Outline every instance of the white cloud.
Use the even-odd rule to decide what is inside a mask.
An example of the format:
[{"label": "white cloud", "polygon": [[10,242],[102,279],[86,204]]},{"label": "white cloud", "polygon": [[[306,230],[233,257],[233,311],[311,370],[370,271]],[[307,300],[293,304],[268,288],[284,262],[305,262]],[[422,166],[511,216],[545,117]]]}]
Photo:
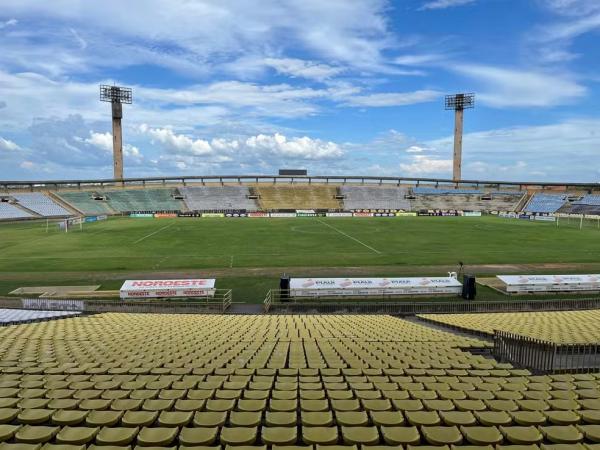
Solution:
[{"label": "white cloud", "polygon": [[347,98],[345,104],[350,106],[369,107],[377,107],[400,106],[429,102],[434,101],[442,95],[440,92],[432,90],[419,90],[419,91],[399,93],[378,93],[363,95],[356,95]]},{"label": "white cloud", "polygon": [[226,157],[228,161],[234,157],[244,161],[249,155],[258,156],[271,155],[286,158],[314,160],[341,157],[343,153],[342,147],[333,142],[307,137],[287,137],[278,133],[271,135],[260,134],[243,138],[234,139],[214,138],[210,141],[202,139],[195,139],[182,134],[177,134],[170,128],[151,128],[144,125],[139,128],[142,133],[147,134],[156,143],[162,144],[165,148],[174,154],[199,157],[212,156]]},{"label": "white cloud", "polygon": [[17,25],[18,21],[15,19],[9,19],[9,20],[2,22],[0,20],[0,29],[3,29],[8,27]]},{"label": "white cloud", "polygon": [[406,149],[406,153],[421,153],[427,150],[425,147],[417,145],[413,145]]},{"label": "white cloud", "polygon": [[405,54],[394,58],[394,63],[399,65],[410,66],[419,66],[428,64],[438,62],[447,58],[446,56],[438,54],[428,53],[430,54],[425,53],[423,54]]},{"label": "white cloud", "polygon": [[600,11],[600,5],[597,0],[541,0],[544,6],[555,13],[566,16],[577,16],[588,15],[592,13]]},{"label": "white cloud", "polygon": [[400,166],[401,170],[408,175],[419,176],[435,174],[439,175],[448,176],[452,168],[452,160],[446,160],[426,155],[413,155],[410,163],[401,163]]},{"label": "white cloud", "polygon": [[481,85],[481,89],[477,93],[477,99],[490,106],[503,108],[508,107],[546,107],[570,103],[586,95],[587,89],[570,78],[566,76],[547,73],[480,65],[463,65],[453,69],[470,78]]},{"label": "white cloud", "polygon": [[112,152],[113,148],[112,134],[108,132],[104,133],[99,133],[90,131],[90,137],[85,139],[84,142],[99,148],[107,152]]},{"label": "white cloud", "polygon": [[477,0],[433,0],[425,3],[420,9],[423,10],[427,10],[444,9],[457,6],[461,6],[470,4],[475,2]]},{"label": "white cloud", "polygon": [[0,151],[2,151],[11,152],[21,150],[21,147],[13,141],[5,139],[1,137],[0,138]]},{"label": "white cloud", "polygon": [[328,79],[343,72],[343,68],[315,62],[291,58],[264,58],[264,64],[271,67],[281,74],[288,75],[292,77],[298,77],[320,81]]}]

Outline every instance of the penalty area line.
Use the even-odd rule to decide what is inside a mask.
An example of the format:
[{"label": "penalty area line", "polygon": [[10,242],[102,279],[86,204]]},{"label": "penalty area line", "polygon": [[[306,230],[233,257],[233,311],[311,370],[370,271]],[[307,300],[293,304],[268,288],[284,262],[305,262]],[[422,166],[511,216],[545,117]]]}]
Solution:
[{"label": "penalty area line", "polygon": [[161,228],[139,239],[133,242],[136,244],[158,233],[174,225],[177,222],[174,222]]},{"label": "penalty area line", "polygon": [[351,239],[365,247],[378,254],[381,254],[381,252],[374,248],[368,245],[356,238],[348,234],[329,224],[325,222],[320,219],[317,219],[317,221],[330,228],[342,235],[350,239]]}]

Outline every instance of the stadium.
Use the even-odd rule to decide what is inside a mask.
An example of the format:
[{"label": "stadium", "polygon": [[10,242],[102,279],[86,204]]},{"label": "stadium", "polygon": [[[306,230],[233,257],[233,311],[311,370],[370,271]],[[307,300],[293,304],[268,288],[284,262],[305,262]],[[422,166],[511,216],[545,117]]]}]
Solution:
[{"label": "stadium", "polygon": [[[600,441],[600,183],[590,182],[562,151],[558,158],[572,181],[546,174],[552,153],[544,147],[535,165],[471,162],[463,168],[463,136],[466,156],[484,138],[486,151],[495,158],[520,156],[541,131],[558,141],[553,127],[528,128],[503,151],[505,135],[524,131],[519,128],[462,134],[466,112],[475,106],[476,93],[442,95],[434,83],[409,93],[379,91],[388,79],[423,78],[460,53],[455,28],[421,54],[397,53],[422,41],[421,30],[404,40],[386,30],[394,24],[394,2],[267,2],[249,9],[235,2],[183,1],[120,4],[106,0],[102,10],[67,0],[49,8],[24,0],[7,3],[0,12],[0,40],[8,56],[0,56],[0,145],[0,184],[0,450],[599,450]],[[365,148],[305,137],[287,141],[281,132],[314,126],[309,116],[319,116],[322,128],[353,137],[356,122],[366,129],[395,115],[375,113],[368,108],[403,107],[435,99],[454,115],[453,136],[419,145],[392,129],[392,151],[381,137]],[[535,108],[567,104],[587,91],[561,72],[512,71],[466,63],[452,76],[510,80],[493,92],[483,83],[483,120],[507,121],[506,105]],[[580,58],[566,49],[600,18],[600,8],[585,0],[547,2],[569,24],[557,48],[543,47],[557,37],[528,41],[553,67]],[[486,27],[508,14],[474,0],[409,0],[403,14],[422,15],[465,6],[493,13]],[[561,128],[572,156],[581,150],[589,167],[596,161],[584,149],[598,134],[573,132],[582,123],[573,120]],[[135,88],[99,81],[103,123],[88,102],[89,79],[104,80],[109,68]],[[30,115],[16,115],[10,91],[47,82],[41,96],[29,92],[19,98]],[[414,129],[436,129],[435,120],[414,105]],[[316,102],[326,97],[339,109],[360,108],[360,113],[335,115]],[[260,140],[268,140],[265,161],[246,151]],[[61,108],[44,108],[68,96],[68,119],[54,117]],[[202,132],[214,139],[191,138],[200,119],[214,122]],[[325,61],[307,59],[320,41],[325,42]],[[60,44],[67,34],[66,47],[43,54],[45,38]],[[281,151],[262,130],[277,129],[276,140],[290,144]],[[490,166],[497,178],[468,179]],[[441,160],[438,153],[449,140],[453,159]],[[12,141],[32,116],[26,140]],[[93,29],[98,16],[119,26]],[[221,162],[241,169],[215,176]],[[268,122],[262,111],[273,107],[279,121]],[[508,45],[509,22],[502,24],[502,46]],[[111,133],[93,132],[107,124],[110,103]],[[414,164],[385,165],[407,155]],[[132,108],[134,92],[140,92],[142,108]],[[198,49],[205,40],[216,47],[206,54]],[[269,71],[271,86],[255,81]],[[182,33],[187,29],[211,31],[208,35]],[[158,176],[140,176],[163,164]],[[344,163],[321,154],[324,146]],[[260,40],[281,26],[284,34]],[[306,142],[320,145],[316,152],[301,147]],[[86,117],[70,114],[84,104]],[[215,79],[208,89],[197,81]],[[231,115],[223,104],[240,108]],[[431,51],[442,40],[444,52]],[[35,70],[50,71],[46,79]]]}]

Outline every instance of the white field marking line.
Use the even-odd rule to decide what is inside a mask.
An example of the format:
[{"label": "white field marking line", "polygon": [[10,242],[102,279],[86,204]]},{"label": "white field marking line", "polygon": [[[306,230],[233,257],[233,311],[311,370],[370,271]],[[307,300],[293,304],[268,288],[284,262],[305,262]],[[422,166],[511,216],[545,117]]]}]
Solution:
[{"label": "white field marking line", "polygon": [[172,223],[167,225],[145,236],[135,241],[134,244],[136,244],[158,233],[165,229],[166,229],[174,225],[175,225],[176,221]]},{"label": "white field marking line", "polygon": [[383,253],[368,245],[356,238],[348,234],[329,224],[325,222],[320,219],[317,219],[317,221],[341,234],[346,237],[353,240],[358,243],[367,248],[378,254],[379,254]]}]

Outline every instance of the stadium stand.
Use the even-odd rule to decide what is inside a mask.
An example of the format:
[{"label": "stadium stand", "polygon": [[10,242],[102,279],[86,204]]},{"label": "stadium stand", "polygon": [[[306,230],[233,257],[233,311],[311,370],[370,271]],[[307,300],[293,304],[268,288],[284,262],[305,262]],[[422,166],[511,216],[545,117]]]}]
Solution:
[{"label": "stadium stand", "polygon": [[25,323],[35,321],[46,320],[72,316],[80,314],[79,312],[67,311],[55,311],[33,310],[5,309],[0,309],[0,324],[4,325],[9,324]]},{"label": "stadium stand", "polygon": [[254,211],[258,209],[257,203],[253,200],[248,198],[250,191],[247,186],[203,186],[201,187],[185,187],[178,189],[184,198],[185,203],[190,211],[241,210],[245,210]]},{"label": "stadium stand", "polygon": [[19,219],[23,219],[35,217],[33,215],[7,202],[0,202],[0,220]]},{"label": "stadium stand", "polygon": [[109,206],[116,211],[120,212],[143,211],[181,211],[186,209],[183,201],[174,199],[176,191],[172,189],[136,189],[134,190],[117,190],[105,191],[104,194]]},{"label": "stadium stand", "polygon": [[95,200],[94,197],[95,193],[88,191],[81,191],[79,192],[57,192],[57,195],[65,202],[85,215],[100,215],[113,214],[116,212],[109,207],[106,201],[102,200]]},{"label": "stadium stand", "polygon": [[586,195],[582,198],[581,199],[574,202],[573,203],[577,205],[598,206],[600,206],[600,195],[593,195],[589,194],[591,195]]},{"label": "stadium stand", "polygon": [[343,202],[344,208],[349,210],[372,209],[399,210],[410,211],[411,207],[410,201],[405,198],[408,192],[405,188],[393,187],[365,186],[350,186],[344,185],[340,187],[340,194],[344,197]]},{"label": "stadium stand", "polygon": [[465,329],[493,335],[495,330],[504,331],[556,343],[595,343],[600,342],[600,330],[597,325],[600,319],[600,311],[596,310],[586,311],[540,312],[518,313],[520,314],[509,313],[469,314],[438,315],[434,314],[418,316],[425,319]]},{"label": "stadium stand", "polygon": [[525,206],[524,211],[531,213],[556,213],[567,201],[568,195],[564,194],[555,194],[535,193],[532,197],[527,205]]},{"label": "stadium stand", "polygon": [[16,193],[11,195],[20,205],[44,217],[63,217],[73,215],[68,211],[49,197],[42,193]]},{"label": "stadium stand", "polygon": [[486,200],[483,195],[461,195],[457,194],[451,195],[442,195],[436,194],[434,195],[415,195],[411,202],[412,209],[416,211],[421,210],[448,210],[471,211],[515,211],[519,203],[520,197],[513,195],[504,195],[500,194],[488,196]]},{"label": "stadium stand", "polygon": [[336,186],[320,185],[257,185],[255,188],[259,196],[259,203],[263,210],[285,210],[308,209],[341,209],[341,203],[336,199],[337,191]]},{"label": "stadium stand", "polygon": [[355,450],[365,445],[375,449],[540,449],[595,449],[600,419],[599,379],[592,374],[537,375],[461,349],[484,345],[478,341],[388,316],[227,316],[124,314],[102,314],[0,328],[0,352],[3,356],[0,377],[0,443],[7,448],[131,448],[225,448],[280,449],[284,446],[300,446],[309,450],[325,448]]}]

